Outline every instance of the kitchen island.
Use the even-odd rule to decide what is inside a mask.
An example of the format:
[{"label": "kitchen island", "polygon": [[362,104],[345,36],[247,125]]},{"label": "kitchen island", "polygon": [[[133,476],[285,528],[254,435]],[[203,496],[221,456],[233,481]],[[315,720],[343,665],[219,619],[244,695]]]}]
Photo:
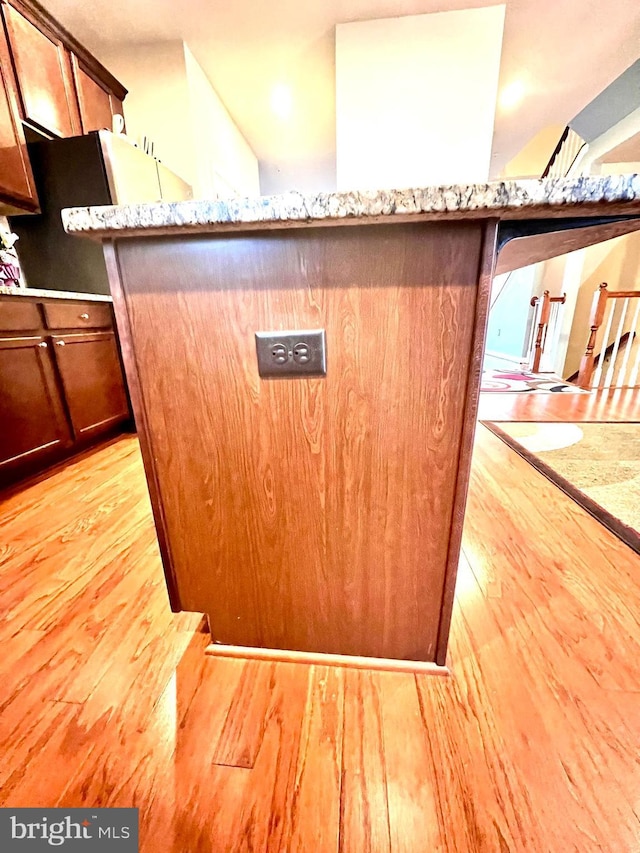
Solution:
[{"label": "kitchen island", "polygon": [[68,232],[102,240],[172,608],[206,612],[216,653],[444,672],[466,497],[491,281],[496,268],[504,271],[640,228],[640,176],[618,176],[310,196],[296,194],[240,200],[76,209],[62,213]]}]

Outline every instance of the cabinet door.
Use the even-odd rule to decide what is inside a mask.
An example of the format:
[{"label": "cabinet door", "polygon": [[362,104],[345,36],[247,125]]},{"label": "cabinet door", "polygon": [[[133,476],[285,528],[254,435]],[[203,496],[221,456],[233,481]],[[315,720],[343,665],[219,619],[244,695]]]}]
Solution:
[{"label": "cabinet door", "polygon": [[97,333],[59,335],[52,338],[55,358],[62,380],[67,405],[76,439],[85,439],[129,418],[129,409],[114,332]]},{"label": "cabinet door", "polygon": [[11,213],[25,210],[36,210],[38,206],[35,186],[27,152],[23,129],[20,121],[15,84],[11,68],[8,46],[4,30],[0,20],[0,213]]},{"label": "cabinet door", "polygon": [[83,134],[106,128],[112,130],[112,105],[110,93],[84,68],[82,63],[76,56],[72,55],[73,73],[79,100],[81,125]]},{"label": "cabinet door", "polygon": [[23,109],[24,119],[60,137],[71,136],[79,132],[78,108],[72,81],[70,54],[58,38],[3,1],[2,8],[5,19],[10,46],[15,66]]},{"label": "cabinet door", "polygon": [[41,336],[19,338],[0,339],[0,483],[4,480],[7,473],[19,467],[37,463],[41,458],[69,445],[71,440],[70,430],[66,420],[60,393],[57,386],[48,344]]}]

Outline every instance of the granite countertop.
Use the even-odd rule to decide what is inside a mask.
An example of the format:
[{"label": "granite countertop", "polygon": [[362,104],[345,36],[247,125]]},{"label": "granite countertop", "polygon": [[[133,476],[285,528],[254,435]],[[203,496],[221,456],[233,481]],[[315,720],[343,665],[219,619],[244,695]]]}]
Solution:
[{"label": "granite countertop", "polygon": [[221,201],[192,201],[67,209],[61,212],[65,229],[70,234],[85,234],[96,238],[142,234],[167,234],[177,230],[194,233],[209,231],[262,229],[327,224],[390,221],[485,218],[514,219],[609,215],[625,215],[640,216],[640,175],[620,175],[615,176],[509,181],[469,185],[457,185],[411,189],[305,195],[295,192],[279,195]]},{"label": "granite countertop", "polygon": [[51,290],[31,288],[21,288],[0,286],[0,296],[12,296],[61,299],[68,299],[97,302],[112,302],[112,298],[108,295]]}]

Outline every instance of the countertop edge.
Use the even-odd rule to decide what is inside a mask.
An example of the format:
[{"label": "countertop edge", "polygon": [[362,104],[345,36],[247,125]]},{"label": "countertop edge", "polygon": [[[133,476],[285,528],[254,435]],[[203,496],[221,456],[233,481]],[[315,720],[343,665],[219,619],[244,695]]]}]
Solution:
[{"label": "countertop edge", "polygon": [[0,296],[19,297],[25,298],[25,297],[45,299],[62,299],[93,302],[112,303],[112,298],[110,295],[61,291],[23,287],[25,288],[5,287],[0,286]]},{"label": "countertop edge", "polygon": [[295,192],[277,196],[227,200],[168,202],[118,206],[72,208],[61,211],[66,232],[101,239],[143,235],[167,235],[177,231],[193,234],[220,231],[246,231],[301,227],[493,218],[513,220],[543,216],[549,218],[564,218],[579,215],[640,215],[640,175],[633,174],[565,179],[528,180],[396,190],[306,195]]}]

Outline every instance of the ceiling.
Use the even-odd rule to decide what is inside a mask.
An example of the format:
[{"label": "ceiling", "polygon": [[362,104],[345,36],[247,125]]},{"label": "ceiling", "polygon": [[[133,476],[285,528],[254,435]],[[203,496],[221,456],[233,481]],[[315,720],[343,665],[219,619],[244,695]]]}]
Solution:
[{"label": "ceiling", "polygon": [[[337,23],[497,5],[493,0],[253,0],[93,0],[42,0],[44,6],[97,56],[112,51],[114,43],[139,43],[183,39],[189,46],[257,156],[270,188],[315,190],[330,189],[335,185],[335,89],[334,28]],[[521,89],[521,101],[497,109],[492,154],[492,176],[498,175],[505,164],[544,126],[567,123],[637,58],[640,41],[640,3],[636,0],[506,0],[506,15],[499,88]],[[278,117],[270,107],[273,87],[283,84],[291,88],[292,108],[289,117]]]}]

